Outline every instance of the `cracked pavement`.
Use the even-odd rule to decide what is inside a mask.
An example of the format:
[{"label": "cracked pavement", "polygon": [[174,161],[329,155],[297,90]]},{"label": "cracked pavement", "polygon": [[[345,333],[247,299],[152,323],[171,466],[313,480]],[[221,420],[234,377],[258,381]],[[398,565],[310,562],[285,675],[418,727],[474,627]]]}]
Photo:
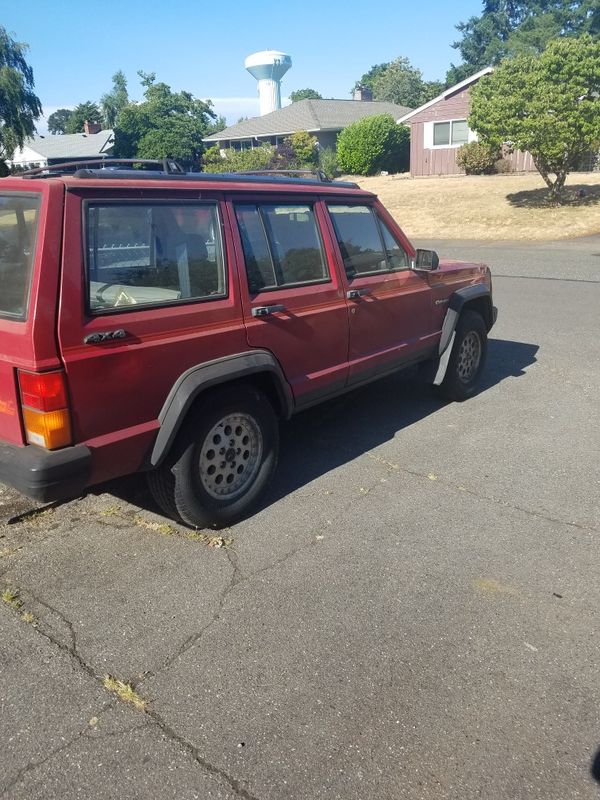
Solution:
[{"label": "cracked pavement", "polygon": [[[494,294],[501,313],[490,342],[484,391],[465,404],[442,404],[412,373],[395,376],[303,414],[282,427],[281,465],[269,495],[258,513],[229,530],[200,537],[159,515],[139,477],[127,478],[68,503],[42,508],[0,485],[0,591],[13,590],[0,605],[0,797],[10,799],[241,798],[245,800],[329,800],[597,798],[600,742],[599,424],[600,359],[596,337],[600,299],[600,236],[569,242],[526,244],[434,243],[441,254],[487,260],[494,272]],[[107,674],[130,684],[147,705],[140,711],[104,688]]]}]

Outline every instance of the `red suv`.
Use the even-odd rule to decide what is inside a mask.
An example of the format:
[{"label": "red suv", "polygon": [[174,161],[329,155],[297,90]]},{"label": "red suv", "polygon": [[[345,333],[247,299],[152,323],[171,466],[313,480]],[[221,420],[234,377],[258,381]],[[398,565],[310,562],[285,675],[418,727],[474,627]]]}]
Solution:
[{"label": "red suv", "polygon": [[435,382],[451,399],[462,400],[474,393],[485,362],[487,334],[496,319],[489,268],[481,265],[439,261],[434,251],[416,251],[375,196],[350,183],[270,176],[175,174],[168,170],[108,169],[91,166],[69,173],[46,170],[0,183],[0,478],[36,500],[49,501],[76,496],[92,485],[137,471],[146,471],[155,500],[168,515],[194,526],[225,525],[245,514],[264,489],[277,464],[279,420],[408,365],[425,361]]}]

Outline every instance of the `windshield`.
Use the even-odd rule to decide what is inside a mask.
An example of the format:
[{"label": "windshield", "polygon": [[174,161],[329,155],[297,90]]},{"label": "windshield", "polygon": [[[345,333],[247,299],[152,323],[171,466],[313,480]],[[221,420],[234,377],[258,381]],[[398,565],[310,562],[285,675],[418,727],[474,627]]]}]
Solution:
[{"label": "windshield", "polygon": [[32,266],[38,223],[40,203],[39,196],[15,194],[0,194],[0,316],[14,317],[24,319],[27,315]]}]

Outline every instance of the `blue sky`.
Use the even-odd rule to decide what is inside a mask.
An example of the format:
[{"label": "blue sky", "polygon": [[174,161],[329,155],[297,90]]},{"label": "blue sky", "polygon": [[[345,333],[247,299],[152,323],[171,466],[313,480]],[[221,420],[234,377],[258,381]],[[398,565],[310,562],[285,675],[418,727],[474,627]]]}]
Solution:
[{"label": "blue sky", "polygon": [[[174,90],[186,89],[198,97],[213,99],[215,110],[233,123],[241,116],[258,115],[256,83],[243,67],[244,57],[257,50],[274,49],[291,54],[293,65],[282,83],[282,97],[295,89],[313,87],[325,97],[349,98],[351,85],[374,64],[405,56],[430,80],[443,77],[451,61],[461,61],[451,45],[458,37],[455,24],[481,12],[482,0],[411,2],[383,0],[373,3],[346,0],[245,3],[226,2],[204,3],[181,0],[104,0],[95,4],[72,0],[31,0],[25,3],[3,3],[0,22],[17,40],[29,43],[28,60],[34,70],[36,89],[47,115],[59,107],[69,107],[86,100],[96,100],[111,87],[111,74],[122,68],[128,80],[131,99],[142,97],[137,71],[156,72],[157,78],[171,85]],[[43,119],[37,130],[46,131]]]}]

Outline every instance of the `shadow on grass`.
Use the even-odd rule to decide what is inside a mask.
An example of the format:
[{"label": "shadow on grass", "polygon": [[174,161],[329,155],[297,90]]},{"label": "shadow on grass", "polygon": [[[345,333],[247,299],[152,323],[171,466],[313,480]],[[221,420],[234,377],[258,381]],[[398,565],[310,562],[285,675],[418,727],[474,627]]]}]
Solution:
[{"label": "shadow on grass", "polygon": [[546,187],[532,190],[521,191],[507,195],[507,199],[512,206],[518,208],[542,208],[571,207],[588,207],[600,204],[600,184],[579,184],[570,185],[564,189],[561,203],[559,204],[549,198],[549,191]]},{"label": "shadow on grass", "polygon": [[[376,382],[301,413],[281,426],[281,456],[276,476],[261,505],[266,507],[301,487],[393,438],[400,431],[436,413],[447,404],[421,377],[416,367]],[[536,359],[538,345],[490,338],[488,346],[488,357],[480,392],[485,392],[509,377],[520,377]],[[143,475],[133,475],[91,489],[93,493],[108,492],[130,503],[154,512],[158,510],[147,489]],[[465,416],[469,412],[465,404]]]}]

